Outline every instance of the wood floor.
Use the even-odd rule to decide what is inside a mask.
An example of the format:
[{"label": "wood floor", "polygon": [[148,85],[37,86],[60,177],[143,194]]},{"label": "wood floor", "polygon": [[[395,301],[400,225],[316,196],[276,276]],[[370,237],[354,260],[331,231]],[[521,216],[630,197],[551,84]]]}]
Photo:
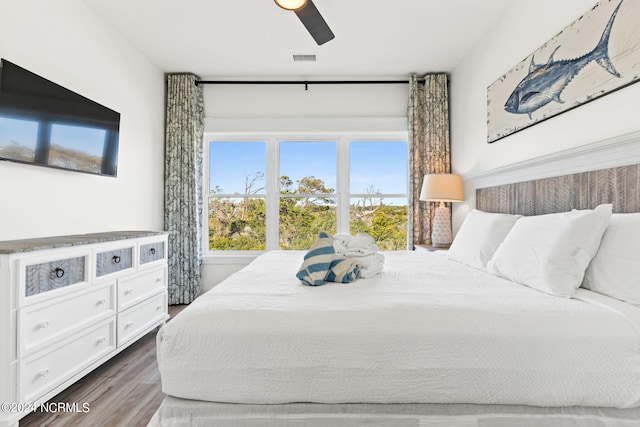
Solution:
[{"label": "wood floor", "polygon": [[[157,331],[153,331],[73,385],[53,398],[48,402],[78,403],[81,409],[84,402],[89,404],[89,411],[85,413],[45,412],[33,412],[19,422],[20,427],[58,427],[67,426],[82,427],[86,426],[95,427],[146,426],[165,396],[161,390],[160,375],[157,367],[155,337]],[[169,306],[169,313],[172,318],[186,306]]]}]

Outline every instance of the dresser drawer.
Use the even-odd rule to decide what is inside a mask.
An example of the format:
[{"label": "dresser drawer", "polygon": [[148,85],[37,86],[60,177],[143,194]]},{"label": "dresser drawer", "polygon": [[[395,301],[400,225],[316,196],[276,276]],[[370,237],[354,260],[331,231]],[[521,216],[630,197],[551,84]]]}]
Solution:
[{"label": "dresser drawer", "polygon": [[69,258],[29,265],[25,265],[24,272],[25,278],[24,297],[28,297],[54,290],[86,282],[87,280],[87,256],[79,256],[77,257]]},{"label": "dresser drawer", "polygon": [[163,292],[138,305],[135,306],[118,315],[117,345],[120,346],[148,329],[158,325],[165,321],[168,317],[168,312],[167,293]]},{"label": "dresser drawer", "polygon": [[24,357],[44,346],[52,344],[70,334],[82,330],[87,326],[110,316],[115,316],[115,281],[98,287],[91,287],[84,291],[53,299],[21,309],[19,317],[19,357]]},{"label": "dresser drawer", "polygon": [[146,244],[141,244],[140,247],[139,261],[141,266],[154,262],[165,260],[166,256],[165,241],[158,241],[150,243]]},{"label": "dresser drawer", "polygon": [[20,373],[21,383],[19,401],[24,402],[32,402],[115,349],[115,322],[112,320],[107,322],[103,322],[87,330],[82,334],[61,343],[20,362]]},{"label": "dresser drawer", "polygon": [[111,274],[127,270],[133,268],[133,259],[134,247],[125,247],[96,253],[96,277],[100,277]]},{"label": "dresser drawer", "polygon": [[166,268],[160,268],[118,280],[118,309],[121,311],[138,303],[146,299],[150,296],[166,289]]}]

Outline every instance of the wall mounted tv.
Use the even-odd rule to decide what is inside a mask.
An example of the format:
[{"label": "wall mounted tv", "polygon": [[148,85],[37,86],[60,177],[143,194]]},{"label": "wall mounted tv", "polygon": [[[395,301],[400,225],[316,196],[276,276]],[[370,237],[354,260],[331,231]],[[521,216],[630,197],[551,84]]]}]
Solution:
[{"label": "wall mounted tv", "polygon": [[120,114],[106,107],[18,66],[2,58],[0,73],[0,160],[3,160],[116,177],[118,151]]}]

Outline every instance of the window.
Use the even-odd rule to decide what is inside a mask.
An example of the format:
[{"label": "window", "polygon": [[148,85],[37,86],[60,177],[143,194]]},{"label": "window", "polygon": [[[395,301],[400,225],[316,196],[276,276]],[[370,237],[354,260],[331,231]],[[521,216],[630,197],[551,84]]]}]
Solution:
[{"label": "window", "polygon": [[267,167],[265,142],[210,142],[209,179],[208,222],[209,250],[266,250],[266,173]]},{"label": "window", "polygon": [[208,193],[205,202],[207,239],[205,247],[210,251],[257,251],[279,249],[308,249],[316,239],[319,232],[354,234],[361,231],[371,234],[383,250],[402,250],[407,248],[407,192],[408,170],[406,134],[358,136],[342,135],[335,137],[308,135],[293,138],[280,135],[268,135],[261,138],[241,138],[206,134]]},{"label": "window", "polygon": [[330,141],[321,142],[309,141],[302,141],[279,143],[279,162],[280,166],[279,183],[279,249],[308,249],[317,238],[319,232],[324,231],[334,235],[337,230],[337,200],[336,196],[337,178],[337,143]]},{"label": "window", "polygon": [[350,175],[350,230],[351,234],[362,232],[370,234],[383,250],[402,250],[407,248],[407,230],[408,216],[407,199],[408,177],[407,143],[366,141],[349,143]]}]

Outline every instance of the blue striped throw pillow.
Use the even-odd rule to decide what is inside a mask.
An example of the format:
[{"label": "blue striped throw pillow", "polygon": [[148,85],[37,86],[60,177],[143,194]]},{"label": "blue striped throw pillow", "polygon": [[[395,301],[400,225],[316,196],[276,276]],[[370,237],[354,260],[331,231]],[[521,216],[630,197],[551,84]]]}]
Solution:
[{"label": "blue striped throw pillow", "polygon": [[324,283],[328,275],[335,256],[335,250],[333,246],[333,238],[325,232],[321,232],[317,240],[312,246],[304,257],[303,263],[296,276],[303,284],[311,286],[318,286]]}]

